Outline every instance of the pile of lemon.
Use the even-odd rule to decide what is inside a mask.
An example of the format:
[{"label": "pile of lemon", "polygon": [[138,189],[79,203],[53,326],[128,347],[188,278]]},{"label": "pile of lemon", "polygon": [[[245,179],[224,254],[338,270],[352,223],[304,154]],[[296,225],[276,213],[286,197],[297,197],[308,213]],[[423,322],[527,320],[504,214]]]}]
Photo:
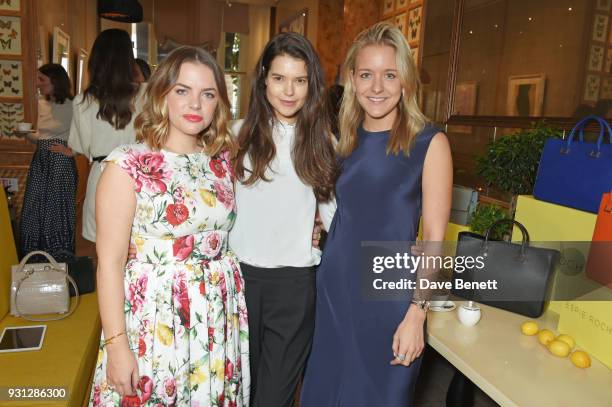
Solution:
[{"label": "pile of lemon", "polygon": [[[564,334],[557,336],[550,330],[546,329],[540,330],[536,322],[532,321],[526,321],[521,326],[521,332],[525,335],[532,336],[537,335],[538,341],[548,349],[551,354],[560,357],[567,357],[575,346],[575,341],[571,336]],[[591,364],[591,360],[588,354],[583,351],[577,350],[571,353],[570,359],[573,364],[580,368],[588,368]]]}]

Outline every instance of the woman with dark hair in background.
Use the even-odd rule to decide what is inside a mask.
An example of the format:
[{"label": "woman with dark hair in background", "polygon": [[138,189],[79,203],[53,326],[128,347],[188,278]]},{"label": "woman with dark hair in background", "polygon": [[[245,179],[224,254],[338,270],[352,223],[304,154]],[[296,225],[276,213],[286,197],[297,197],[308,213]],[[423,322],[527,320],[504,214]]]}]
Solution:
[{"label": "woman with dark hair in background", "polygon": [[63,251],[74,253],[76,212],[75,201],[77,178],[76,165],[74,159],[66,147],[72,116],[72,96],[70,80],[64,68],[58,64],[47,64],[40,67],[37,73],[37,86],[41,95],[38,105],[38,131],[34,133],[26,133],[27,139],[38,144],[29,169],[21,216],[20,229],[20,256],[35,250],[44,250],[57,259],[63,259]]},{"label": "woman with dark hair in background", "polygon": [[314,266],[320,261],[320,253],[312,245],[314,219],[318,201],[328,201],[332,194],[336,171],[332,138],[323,108],[324,80],[319,60],[311,44],[303,36],[293,33],[283,33],[274,37],[265,47],[257,64],[246,120],[236,123],[233,129],[238,136],[239,150],[235,164],[237,181],[236,186],[237,217],[229,238],[230,246],[239,258],[244,277],[249,324],[252,388],[252,405],[256,407],[291,406],[311,343],[314,324],[315,280]]},{"label": "woman with dark hair in background", "polygon": [[89,175],[83,213],[83,237],[91,242],[96,242],[95,215],[95,193],[100,174],[100,162],[117,146],[134,142],[135,136],[133,120],[141,110],[143,87],[134,81],[134,62],[131,39],[127,32],[119,29],[109,29],[100,33],[96,39],[92,48],[88,66],[90,82],[83,94],[77,96],[73,102],[73,117],[68,144],[75,152],[85,155],[92,163]]}]

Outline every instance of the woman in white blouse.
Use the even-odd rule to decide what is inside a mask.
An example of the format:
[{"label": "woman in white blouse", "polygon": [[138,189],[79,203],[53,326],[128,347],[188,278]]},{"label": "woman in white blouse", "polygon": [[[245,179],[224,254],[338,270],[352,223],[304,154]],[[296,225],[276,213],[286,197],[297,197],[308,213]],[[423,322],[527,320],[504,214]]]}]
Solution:
[{"label": "woman in white blouse", "polygon": [[327,201],[331,197],[336,174],[336,165],[330,130],[324,113],[321,109],[324,92],[324,80],[319,60],[311,44],[303,36],[293,33],[282,33],[273,38],[265,47],[257,64],[247,116],[232,129],[238,136],[240,149],[235,162],[237,182],[236,187],[237,218],[229,238],[230,246],[239,258],[244,277],[249,322],[252,407],[291,406],[311,344],[314,324],[315,280],[314,267],[320,262],[320,252],[312,247],[313,225],[318,201]]},{"label": "woman in white blouse", "polygon": [[90,83],[84,92],[76,97],[73,102],[73,117],[68,144],[71,149],[86,156],[92,163],[89,175],[83,213],[83,237],[91,242],[96,242],[95,215],[95,199],[96,187],[101,173],[100,162],[117,146],[135,142],[135,134],[133,122],[142,107],[142,96],[145,86],[133,82],[134,62],[131,39],[127,32],[119,29],[111,29],[101,32],[94,42],[88,65]]}]

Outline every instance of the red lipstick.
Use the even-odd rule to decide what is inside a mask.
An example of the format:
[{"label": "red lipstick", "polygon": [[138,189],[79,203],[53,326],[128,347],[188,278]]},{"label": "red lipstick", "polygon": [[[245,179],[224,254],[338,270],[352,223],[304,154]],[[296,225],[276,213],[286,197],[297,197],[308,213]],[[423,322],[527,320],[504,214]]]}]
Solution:
[{"label": "red lipstick", "polygon": [[199,115],[195,115],[187,114],[182,116],[188,121],[196,123],[197,122],[201,122],[203,119],[203,117]]}]

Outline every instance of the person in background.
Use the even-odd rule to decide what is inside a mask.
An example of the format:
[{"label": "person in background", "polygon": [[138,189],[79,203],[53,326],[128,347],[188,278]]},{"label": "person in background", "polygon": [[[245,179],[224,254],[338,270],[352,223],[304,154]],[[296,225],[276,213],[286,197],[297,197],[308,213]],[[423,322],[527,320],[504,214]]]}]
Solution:
[{"label": "person in background", "polygon": [[292,405],[311,343],[314,324],[315,280],[314,266],[320,262],[320,252],[312,246],[318,236],[312,232],[318,201],[327,201],[331,197],[336,174],[336,162],[327,117],[322,109],[324,94],[324,78],[318,57],[307,39],[296,33],[282,33],[272,38],[264,48],[257,64],[246,118],[233,126],[233,133],[238,135],[239,152],[235,163],[237,180],[236,187],[237,219],[230,233],[230,246],[240,260],[245,279],[249,326],[252,381],[252,406],[257,407],[279,407]]},{"label": "person in background", "polygon": [[[139,142],[115,148],[104,161],[106,165],[99,183],[96,199],[97,208],[98,297],[103,333],[100,353],[95,371],[90,401],[91,406],[199,406],[248,407],[250,391],[247,314],[242,277],[237,257],[228,249],[228,232],[236,217],[231,160],[237,149],[235,140],[228,130],[230,109],[223,71],[211,55],[197,47],[181,47],[169,54],[151,77],[142,114],[137,117],[135,124]],[[125,264],[130,240],[136,246],[136,257]]]},{"label": "person in background", "polygon": [[73,116],[68,145],[75,152],[86,156],[92,164],[89,174],[83,212],[82,231],[83,237],[92,242],[96,242],[95,205],[96,188],[100,174],[100,163],[116,146],[131,143],[136,139],[132,121],[140,111],[142,103],[142,94],[145,88],[134,81],[134,62],[131,39],[126,31],[118,29],[109,29],[100,33],[96,39],[92,48],[88,64],[90,82],[84,93],[77,96],[73,102]]},{"label": "person in background", "polygon": [[427,251],[432,241],[434,248],[443,241],[450,213],[452,186],[452,160],[447,137],[428,123],[417,104],[419,81],[418,72],[405,37],[399,29],[387,23],[378,23],[358,35],[348,52],[344,65],[344,95],[340,111],[340,138],[337,151],[342,160],[341,173],[336,184],[337,209],[332,222],[321,264],[317,270],[317,295],[314,339],[305,374],[301,397],[301,407],[368,407],[372,406],[401,407],[412,406],[415,385],[422,359],[427,301],[407,290],[405,298],[394,300],[370,300],[361,289],[365,271],[362,262],[362,242],[416,242],[421,216],[423,229],[422,237]]},{"label": "person in background", "polygon": [[134,73],[135,78],[134,81],[138,83],[147,82],[151,75],[151,71],[150,67],[146,61],[140,58],[135,58]]},{"label": "person in background", "polygon": [[38,109],[37,132],[25,134],[28,140],[37,144],[29,169],[20,221],[20,255],[23,256],[34,250],[46,251],[59,261],[67,260],[66,256],[74,252],[75,238],[77,173],[75,161],[66,145],[68,139],[72,117],[72,96],[70,80],[64,68],[58,64],[47,64],[40,67],[37,72],[37,87],[42,97],[38,100]]}]

